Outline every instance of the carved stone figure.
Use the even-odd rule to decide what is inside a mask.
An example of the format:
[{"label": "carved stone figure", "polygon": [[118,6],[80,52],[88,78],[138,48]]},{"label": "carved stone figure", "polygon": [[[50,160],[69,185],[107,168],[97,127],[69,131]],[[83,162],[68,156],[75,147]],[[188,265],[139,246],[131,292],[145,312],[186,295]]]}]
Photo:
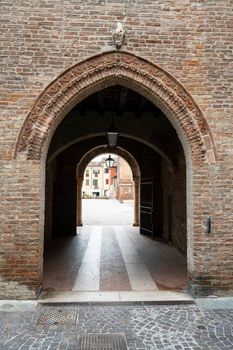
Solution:
[{"label": "carved stone figure", "polygon": [[125,30],[122,23],[118,22],[114,30],[112,35],[113,35],[114,42],[115,44],[117,49],[120,49],[122,46],[125,40],[126,31]]}]

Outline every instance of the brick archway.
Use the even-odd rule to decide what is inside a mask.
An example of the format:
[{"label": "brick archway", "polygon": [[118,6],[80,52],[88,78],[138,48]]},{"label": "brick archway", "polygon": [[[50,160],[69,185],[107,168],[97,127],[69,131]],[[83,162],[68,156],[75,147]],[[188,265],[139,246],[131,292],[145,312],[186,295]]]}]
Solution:
[{"label": "brick archway", "polygon": [[[95,157],[104,153],[108,153],[108,149],[104,144],[103,146],[99,146],[92,149],[84,155],[78,164],[76,169],[77,185],[77,226],[83,226],[82,217],[82,187],[84,175],[85,170],[89,162]],[[133,177],[134,187],[134,221],[133,226],[139,226],[140,208],[139,210],[140,196],[140,171],[138,163],[135,159],[130,153],[123,149],[117,146],[117,149],[112,152],[120,156],[125,159],[128,163],[131,169]]]},{"label": "brick archway", "polygon": [[[15,157],[23,166],[28,163],[34,171],[30,175],[35,183],[36,195],[32,198],[36,200],[37,208],[36,231],[33,227],[33,235],[37,240],[35,244],[37,251],[37,271],[32,282],[29,276],[27,284],[35,293],[35,285],[41,286],[43,254],[42,239],[44,230],[45,164],[48,148],[54,132],[59,124],[71,109],[89,95],[104,88],[118,84],[131,88],[148,99],[161,109],[176,130],[182,144],[186,158],[187,208],[187,257],[189,280],[194,289],[202,284],[199,277],[204,273],[208,277],[208,267],[201,267],[197,242],[208,240],[204,235],[207,214],[213,210],[211,205],[214,194],[210,187],[203,186],[209,181],[210,169],[217,160],[217,154],[212,135],[206,119],[193,99],[181,84],[163,69],[152,63],[129,53],[115,51],[102,54],[78,63],[63,73],[44,90],[38,98],[31,111],[26,118],[18,138],[15,149]],[[207,189],[210,197],[205,196],[205,202],[203,203],[203,191]],[[30,203],[26,193],[20,194],[20,199],[24,195],[30,208]],[[205,183],[200,185],[200,176],[204,177]]]},{"label": "brick archway", "polygon": [[192,98],[182,85],[169,74],[160,67],[149,62],[132,54],[124,52],[109,52],[91,58],[77,64],[66,71],[61,75],[46,88],[39,97],[25,121],[16,144],[15,157],[19,154],[27,159],[38,160],[45,156],[51,138],[57,126],[65,116],[72,108],[75,105],[91,94],[105,87],[117,84],[125,85],[145,96],[160,108],[171,122],[177,131],[183,145],[186,157],[190,157],[193,163],[198,163],[202,161],[215,162],[217,157],[212,135],[206,120],[204,116]]}]

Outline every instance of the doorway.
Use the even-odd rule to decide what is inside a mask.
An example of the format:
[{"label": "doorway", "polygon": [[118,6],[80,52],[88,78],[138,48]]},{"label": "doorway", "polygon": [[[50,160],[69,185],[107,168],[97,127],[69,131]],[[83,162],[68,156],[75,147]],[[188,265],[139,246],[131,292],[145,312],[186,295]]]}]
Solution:
[{"label": "doorway", "polygon": [[[82,213],[83,217],[83,225],[106,226],[122,225],[129,226],[133,224],[134,206],[134,184],[132,171],[128,163],[124,159],[117,155],[111,154],[101,154],[90,161],[85,169],[83,177],[82,196],[82,205],[83,209]],[[113,160],[110,163],[107,159]]]},{"label": "doorway", "polygon": [[[184,289],[187,284],[186,251],[186,168],[183,150],[175,131],[163,113],[149,101],[136,92],[128,88],[116,85],[97,92],[86,99],[72,110],[56,130],[49,150],[47,174],[47,219],[50,224],[52,234],[48,238],[45,246],[44,289],[78,291],[149,291],[177,289]],[[111,223],[108,211],[100,206],[101,200],[106,201],[107,191],[98,187],[99,175],[106,181],[104,174],[97,165],[89,162],[95,157],[107,151],[105,136],[98,131],[106,130],[113,117],[120,131],[119,143],[116,152],[127,160],[132,170],[132,181],[134,185],[135,202],[134,207],[134,219],[130,224],[122,225],[123,215],[116,221]],[[88,225],[85,219],[83,204],[85,200],[99,201],[98,210],[95,219]],[[61,135],[69,141],[69,146],[59,152],[55,151],[61,141]],[[108,228],[101,224],[100,218],[102,214],[109,223]],[[172,196],[175,210],[171,211],[170,197]],[[81,126],[74,132],[77,120],[80,120]],[[172,231],[172,246],[168,246]],[[88,126],[92,133],[86,134]],[[95,212],[93,208],[89,207],[89,212]],[[125,98],[122,102],[123,91]],[[140,227],[133,228],[132,224]],[[90,193],[90,180],[92,187]]]},{"label": "doorway", "polygon": [[[55,141],[54,137],[64,120],[68,121],[68,115],[72,109],[93,94],[111,86],[119,85],[133,90],[162,111],[171,124],[176,135],[180,141],[182,151],[185,155],[185,173],[187,169],[187,189],[185,199],[187,203],[187,220],[179,219],[176,226],[176,233],[180,226],[186,228],[187,246],[187,256],[189,284],[194,293],[199,291],[208,292],[213,289],[213,276],[210,266],[214,267],[214,254],[211,258],[213,263],[206,269],[200,262],[199,246],[196,242],[205,242],[204,228],[206,209],[202,202],[202,194],[209,186],[209,177],[212,173],[212,167],[217,161],[217,152],[214,142],[214,137],[204,115],[193,98],[177,79],[157,65],[131,53],[113,51],[101,54],[78,63],[66,70],[46,87],[42,91],[26,118],[18,136],[15,148],[15,158],[25,170],[24,163],[31,169],[31,174],[27,173],[28,179],[35,185],[33,199],[35,203],[32,216],[28,220],[23,230],[24,234],[30,235],[33,227],[33,236],[32,249],[36,254],[28,255],[26,250],[22,252],[28,257],[30,265],[29,273],[24,275],[20,290],[25,297],[29,295],[36,296],[41,287],[43,267],[43,242],[53,235],[53,199],[51,186],[46,186],[46,201],[45,197],[45,166],[47,177],[46,181],[54,185],[56,166],[53,162],[66,149],[75,143],[79,142],[78,152],[86,152],[85,146],[82,142],[89,139],[88,145],[89,149],[97,145],[95,137],[104,135],[103,128],[109,126],[101,123],[93,129],[83,125],[83,119],[78,118],[74,128],[67,133],[63,130]],[[170,152],[166,147],[172,139],[168,138],[167,143],[161,142],[166,140],[167,128],[165,135],[160,129],[162,140],[149,125],[146,138],[136,134],[134,128],[134,124],[130,123],[131,129],[124,135],[129,139],[136,141],[153,149],[167,161],[169,171],[176,173],[177,167],[176,151],[170,146]],[[22,191],[20,196],[29,208],[31,201],[26,192]],[[176,207],[175,203],[181,203],[173,198],[173,208],[180,209],[179,217],[183,216],[183,206]],[[140,98],[141,103],[137,114],[140,116],[145,104]],[[179,238],[174,244],[184,247],[183,240]],[[205,182],[200,183],[199,178],[205,171]],[[74,231],[76,220],[74,220],[69,234]],[[163,228],[166,226],[166,214],[164,210]],[[203,234],[195,236],[195,228]],[[167,194],[163,194],[165,209]],[[213,203],[214,194],[209,199],[209,204]],[[142,124],[146,126],[146,119],[144,115]],[[204,251],[208,250],[208,245],[203,245]],[[124,93],[121,100],[124,107]],[[102,138],[98,144],[105,143]],[[100,97],[99,106],[103,105]],[[215,276],[214,280],[222,281]],[[175,227],[174,220],[172,220],[173,227]],[[22,174],[19,181],[23,180]],[[200,278],[204,274],[206,278]],[[95,121],[99,122],[98,117]]]}]

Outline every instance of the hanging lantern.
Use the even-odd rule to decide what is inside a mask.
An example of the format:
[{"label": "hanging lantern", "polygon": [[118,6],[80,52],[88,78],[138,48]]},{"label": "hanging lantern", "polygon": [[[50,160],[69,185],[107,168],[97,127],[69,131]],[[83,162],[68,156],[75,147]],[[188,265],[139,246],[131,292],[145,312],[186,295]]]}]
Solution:
[{"label": "hanging lantern", "polygon": [[109,148],[113,149],[117,147],[117,144],[119,132],[114,125],[113,120],[111,124],[111,125],[107,132],[106,131],[107,139],[107,140]]},{"label": "hanging lantern", "polygon": [[107,159],[105,159],[105,161],[107,168],[112,168],[114,164],[115,160],[112,158],[110,154],[109,155]]}]

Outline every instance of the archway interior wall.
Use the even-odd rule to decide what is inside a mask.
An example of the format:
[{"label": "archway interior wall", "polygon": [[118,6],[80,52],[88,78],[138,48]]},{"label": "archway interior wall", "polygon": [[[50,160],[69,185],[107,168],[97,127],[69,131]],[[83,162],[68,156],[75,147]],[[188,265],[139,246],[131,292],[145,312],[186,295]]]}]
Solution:
[{"label": "archway interior wall", "polygon": [[[105,153],[109,153],[109,148],[105,145],[100,145],[89,151],[85,154],[77,165],[77,171],[76,169],[77,174],[77,178],[82,177],[83,179],[84,172],[88,164],[91,160],[97,156]],[[120,147],[118,147],[114,150],[111,150],[110,154],[111,153],[116,154],[120,156],[126,160],[130,166],[132,170],[133,176],[133,178],[139,177],[140,179],[140,169],[138,164],[135,158],[128,152]]]},{"label": "archway interior wall", "polygon": [[167,162],[162,158],[161,160],[160,185],[163,192],[163,237],[179,250],[183,255],[187,256],[187,209],[186,186],[186,167],[185,158],[181,149],[177,157],[177,161],[175,169],[173,170],[169,167]]},{"label": "archway interior wall", "polygon": [[[64,217],[66,210],[63,210],[64,203],[66,203],[66,208],[70,208],[73,213],[78,209],[76,206],[76,200],[75,196],[63,197],[69,192],[75,193],[76,181],[80,190],[82,184],[84,171],[89,161],[96,155],[107,151],[106,146],[102,147],[98,146],[105,143],[105,138],[99,138],[86,140],[71,146],[58,155],[48,166],[46,193],[47,197],[46,204],[47,202],[46,219],[46,227],[45,231],[47,239],[51,237],[52,222],[55,214],[57,218],[56,225],[52,230],[55,233],[59,235],[59,228],[62,228],[63,222],[68,221],[68,218],[59,223],[60,218]],[[118,149],[117,153],[125,159],[129,164],[132,170],[135,186],[137,183],[137,191],[139,192],[140,177],[141,175],[139,166],[135,156],[132,152],[137,153],[139,149],[147,148],[149,147],[144,145],[136,146],[137,142],[130,140],[127,142],[132,145],[129,153],[121,148],[129,148],[128,144],[124,144]],[[56,213],[52,213],[52,202],[55,201],[52,189],[57,188],[57,196],[58,196]],[[65,191],[64,189],[68,186],[66,182],[73,186],[73,190]],[[138,214],[138,208],[135,217],[135,223],[139,223]],[[76,168],[78,163],[82,164],[77,174]],[[155,157],[156,162],[158,162],[159,156]],[[94,148],[94,151],[89,151],[89,148]],[[138,192],[137,201],[139,201],[139,194]],[[80,161],[84,157],[84,162]],[[152,162],[148,162],[152,167]],[[140,206],[136,203],[137,208]],[[155,153],[152,149],[151,153]],[[73,230],[73,234],[75,234],[75,230]],[[60,205],[58,204],[60,200]],[[84,156],[87,153],[86,157]]]},{"label": "archway interior wall", "polygon": [[[136,160],[127,152],[121,148],[117,148],[115,153],[125,158],[130,165],[133,171],[133,177],[137,181],[142,178],[142,181],[152,181],[155,190],[154,197],[154,219],[155,235],[168,241],[179,250],[182,254],[187,255],[187,232],[186,209],[186,169],[185,158],[182,149],[179,151],[176,168],[172,168],[166,158],[160,157],[160,160],[153,167],[157,168],[157,173],[154,168],[146,172],[144,168],[149,168],[147,162],[153,162],[152,160],[155,156],[154,152],[141,145],[138,148],[134,142],[133,151],[131,148],[131,152],[134,152],[140,165],[141,171],[141,175]],[[81,160],[77,167],[77,172],[78,184],[82,185],[84,171],[89,161],[99,154],[107,152],[106,146],[99,146],[87,153]],[[81,212],[80,217],[76,218],[78,223],[82,225]],[[141,158],[136,154],[141,150],[144,159]],[[135,211],[139,211],[137,202],[135,206]],[[127,148],[130,148],[129,144]]]},{"label": "archway interior wall", "polygon": [[[116,152],[118,154],[128,161],[133,171],[133,177],[139,193],[140,178],[143,181],[152,181],[154,188],[154,229],[156,237],[162,237],[168,240],[184,254],[186,254],[186,215],[185,180],[185,162],[183,152],[180,153],[180,161],[175,171],[166,160],[161,158],[154,150],[145,145],[132,140],[119,139],[121,144]],[[59,177],[57,179],[60,184],[69,179],[70,183],[74,184],[75,177],[74,173],[76,173],[78,195],[77,196],[77,226],[83,225],[82,219],[81,206],[81,191],[84,171],[89,161],[99,154],[107,152],[106,145],[100,146],[102,140],[100,137],[100,142],[96,141],[97,146],[89,151],[85,151],[81,143],[72,146],[57,157],[57,162],[60,169],[55,171]],[[135,220],[134,224],[139,224],[139,208],[140,196],[138,192],[137,200],[135,203]],[[168,200],[172,195],[173,210],[168,213]],[[169,235],[167,223],[169,218],[173,226],[171,229],[171,238]],[[72,175],[72,179],[68,174],[61,172],[63,167],[69,170]],[[65,198],[64,203],[69,207],[70,198]],[[91,144],[90,140],[86,140],[86,145]],[[78,163],[78,168],[74,171],[75,165]],[[59,213],[64,213],[62,206]],[[53,184],[51,188],[56,188]],[[72,201],[76,201],[75,196]],[[49,198],[46,202],[50,203]],[[47,234],[50,231],[48,227]]]},{"label": "archway interior wall", "polygon": [[[173,155],[165,153],[161,148],[153,143],[147,141],[141,138],[137,137],[133,135],[127,134],[121,132],[121,139],[122,137],[136,141],[145,145],[152,149],[157,153],[163,157],[169,163],[171,168],[175,166],[176,158],[175,154]],[[72,139],[72,141],[67,143],[62,144],[62,146],[58,147],[54,150],[55,149],[50,150],[49,148],[49,155],[48,153],[47,163],[49,163],[53,161],[59,154],[69,147],[75,144],[75,143],[82,142],[88,139],[98,137],[102,137],[106,134],[102,132],[100,133],[94,133],[88,134],[83,137]]]}]

